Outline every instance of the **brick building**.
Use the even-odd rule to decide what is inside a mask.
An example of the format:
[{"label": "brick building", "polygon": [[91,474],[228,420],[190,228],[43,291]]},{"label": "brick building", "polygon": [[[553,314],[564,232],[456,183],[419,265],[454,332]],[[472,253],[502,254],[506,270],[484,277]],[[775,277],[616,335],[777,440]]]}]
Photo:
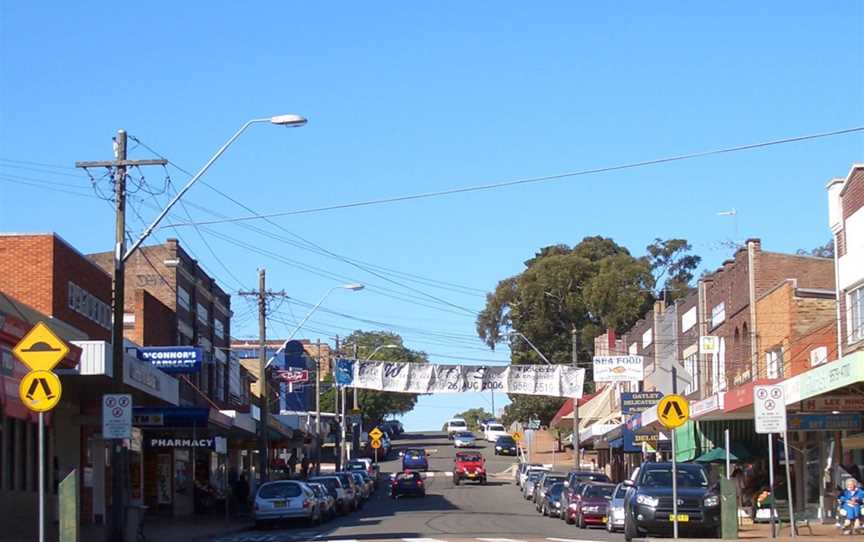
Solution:
[{"label": "brick building", "polygon": [[[225,408],[229,407],[229,396],[230,298],[187,252],[183,250],[177,239],[168,239],[164,244],[141,247],[126,261],[125,320],[127,338],[142,339],[141,345],[198,345],[204,350],[205,362],[201,372],[191,377],[192,383],[219,406]],[[113,268],[113,252],[90,254],[90,259],[107,272]],[[184,404],[202,403],[203,399],[187,387],[182,389]],[[149,311],[163,315],[170,320],[173,329],[168,330],[165,322],[143,316]],[[155,325],[157,329],[148,329],[147,325]]]},{"label": "brick building", "polygon": [[53,233],[13,234],[0,234],[0,289],[16,299],[22,300],[39,312],[66,322],[95,340],[111,340],[111,312],[112,280],[109,274],[95,265],[59,236]]},{"label": "brick building", "polygon": [[706,332],[719,338],[720,352],[712,358],[710,379],[712,383],[712,394],[752,381],[760,373],[759,346],[759,325],[756,300],[785,279],[796,279],[798,289],[834,290],[834,268],[832,259],[762,251],[760,239],[749,239],[745,246],[737,250],[733,258],[725,261],[716,271],[700,280],[705,306]]},{"label": "brick building", "polygon": [[852,166],[846,177],[831,180],[827,186],[829,201],[829,223],[834,239],[837,282],[838,324],[838,358],[864,349],[864,210],[864,164],[857,164]]}]

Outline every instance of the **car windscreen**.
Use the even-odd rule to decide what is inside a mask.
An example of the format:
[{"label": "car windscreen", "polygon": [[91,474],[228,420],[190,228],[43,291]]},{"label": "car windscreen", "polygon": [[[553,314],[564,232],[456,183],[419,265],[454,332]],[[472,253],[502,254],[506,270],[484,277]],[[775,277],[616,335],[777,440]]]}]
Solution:
[{"label": "car windscreen", "polygon": [[556,482],[551,486],[549,490],[549,494],[554,497],[556,497],[560,495],[563,491],[564,487],[563,483],[559,482]]},{"label": "car windscreen", "polygon": [[367,469],[366,468],[365,464],[361,463],[350,463],[347,465],[347,469],[352,471],[355,470],[360,471],[364,471]]},{"label": "car windscreen", "polygon": [[259,498],[268,499],[281,499],[299,497],[302,493],[300,485],[296,483],[288,482],[276,482],[274,483],[266,484],[261,487],[258,494]]},{"label": "car windscreen", "polygon": [[590,498],[610,498],[615,487],[609,486],[589,485],[586,489],[583,495]]},{"label": "car windscreen", "polygon": [[496,441],[496,444],[503,445],[511,445],[515,444],[515,440],[511,437],[507,436],[508,437],[501,436],[503,437],[499,437]]},{"label": "car windscreen", "polygon": [[621,485],[622,486],[618,486],[613,498],[618,499],[623,499],[625,496],[627,489],[625,486]]},{"label": "car windscreen", "polygon": [[474,437],[473,433],[467,432],[461,432],[456,434],[457,439],[458,438],[474,438]]},{"label": "car windscreen", "polygon": [[504,426],[500,424],[491,424],[486,427],[490,431],[505,431]]},{"label": "car windscreen", "polygon": [[467,455],[461,455],[457,456],[457,461],[464,462],[480,462],[482,459],[479,454],[471,454]]},{"label": "car windscreen", "polygon": [[322,484],[329,490],[339,489],[340,485],[339,481],[335,478],[331,478],[311,478],[310,481]]},{"label": "car windscreen", "polygon": [[[678,487],[691,487],[695,488],[708,486],[708,480],[704,470],[700,467],[678,465],[676,478]],[[656,467],[645,469],[641,474],[641,480],[640,485],[647,487],[671,487],[672,483],[672,476],[671,467]]]},{"label": "car windscreen", "polygon": [[544,485],[545,487],[549,487],[554,484],[559,482],[563,482],[566,478],[563,476],[546,476],[544,479]]},{"label": "car windscreen", "polygon": [[543,473],[542,471],[530,471],[528,475],[528,480],[530,481],[534,481],[538,480]]},{"label": "car windscreen", "polygon": [[451,421],[450,423],[449,421],[449,426],[453,428],[463,428],[467,427],[467,425],[465,421]]}]

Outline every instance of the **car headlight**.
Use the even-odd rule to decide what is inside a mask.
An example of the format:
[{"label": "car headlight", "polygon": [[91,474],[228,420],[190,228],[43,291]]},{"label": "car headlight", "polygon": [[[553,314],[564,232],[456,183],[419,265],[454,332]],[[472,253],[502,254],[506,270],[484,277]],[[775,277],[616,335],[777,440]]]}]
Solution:
[{"label": "car headlight", "polygon": [[650,507],[656,507],[659,503],[659,498],[641,494],[637,496],[637,503],[640,504],[646,505]]},{"label": "car headlight", "polygon": [[624,509],[619,507],[617,507],[612,509],[611,514],[613,518],[623,518],[625,514],[624,513]]},{"label": "car headlight", "polygon": [[498,445],[496,445],[495,448],[497,450],[501,450],[502,448],[502,446]]},{"label": "car headlight", "polygon": [[554,501],[554,505],[556,508],[560,508],[561,507],[561,503],[556,501],[555,503]]},{"label": "car headlight", "polygon": [[703,503],[705,507],[715,507],[719,505],[720,503],[720,499],[718,495],[711,495],[713,496],[709,496],[704,499]]}]

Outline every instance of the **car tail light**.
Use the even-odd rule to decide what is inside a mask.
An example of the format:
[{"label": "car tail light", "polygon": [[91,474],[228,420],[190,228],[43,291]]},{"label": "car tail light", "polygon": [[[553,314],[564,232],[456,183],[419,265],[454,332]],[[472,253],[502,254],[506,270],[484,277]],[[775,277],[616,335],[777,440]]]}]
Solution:
[{"label": "car tail light", "polygon": [[304,499],[303,504],[303,508],[307,508],[311,507],[312,503],[310,500],[306,499]]},{"label": "car tail light", "polygon": [[418,486],[423,486],[424,484],[422,480],[418,480],[417,483]]}]

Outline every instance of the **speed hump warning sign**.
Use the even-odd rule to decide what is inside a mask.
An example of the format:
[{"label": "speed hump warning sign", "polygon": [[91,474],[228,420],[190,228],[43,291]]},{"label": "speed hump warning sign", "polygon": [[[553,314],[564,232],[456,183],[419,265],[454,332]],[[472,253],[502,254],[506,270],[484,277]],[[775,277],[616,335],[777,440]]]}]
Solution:
[{"label": "speed hump warning sign", "polygon": [[681,426],[689,420],[689,402],[683,397],[679,395],[673,394],[664,397],[657,405],[657,414],[660,422],[665,428],[673,429]]},{"label": "speed hump warning sign", "polygon": [[60,399],[62,392],[61,384],[59,379],[52,371],[38,370],[27,373],[22,379],[19,388],[20,401],[31,410],[37,412],[43,412],[51,410],[56,406]]}]

